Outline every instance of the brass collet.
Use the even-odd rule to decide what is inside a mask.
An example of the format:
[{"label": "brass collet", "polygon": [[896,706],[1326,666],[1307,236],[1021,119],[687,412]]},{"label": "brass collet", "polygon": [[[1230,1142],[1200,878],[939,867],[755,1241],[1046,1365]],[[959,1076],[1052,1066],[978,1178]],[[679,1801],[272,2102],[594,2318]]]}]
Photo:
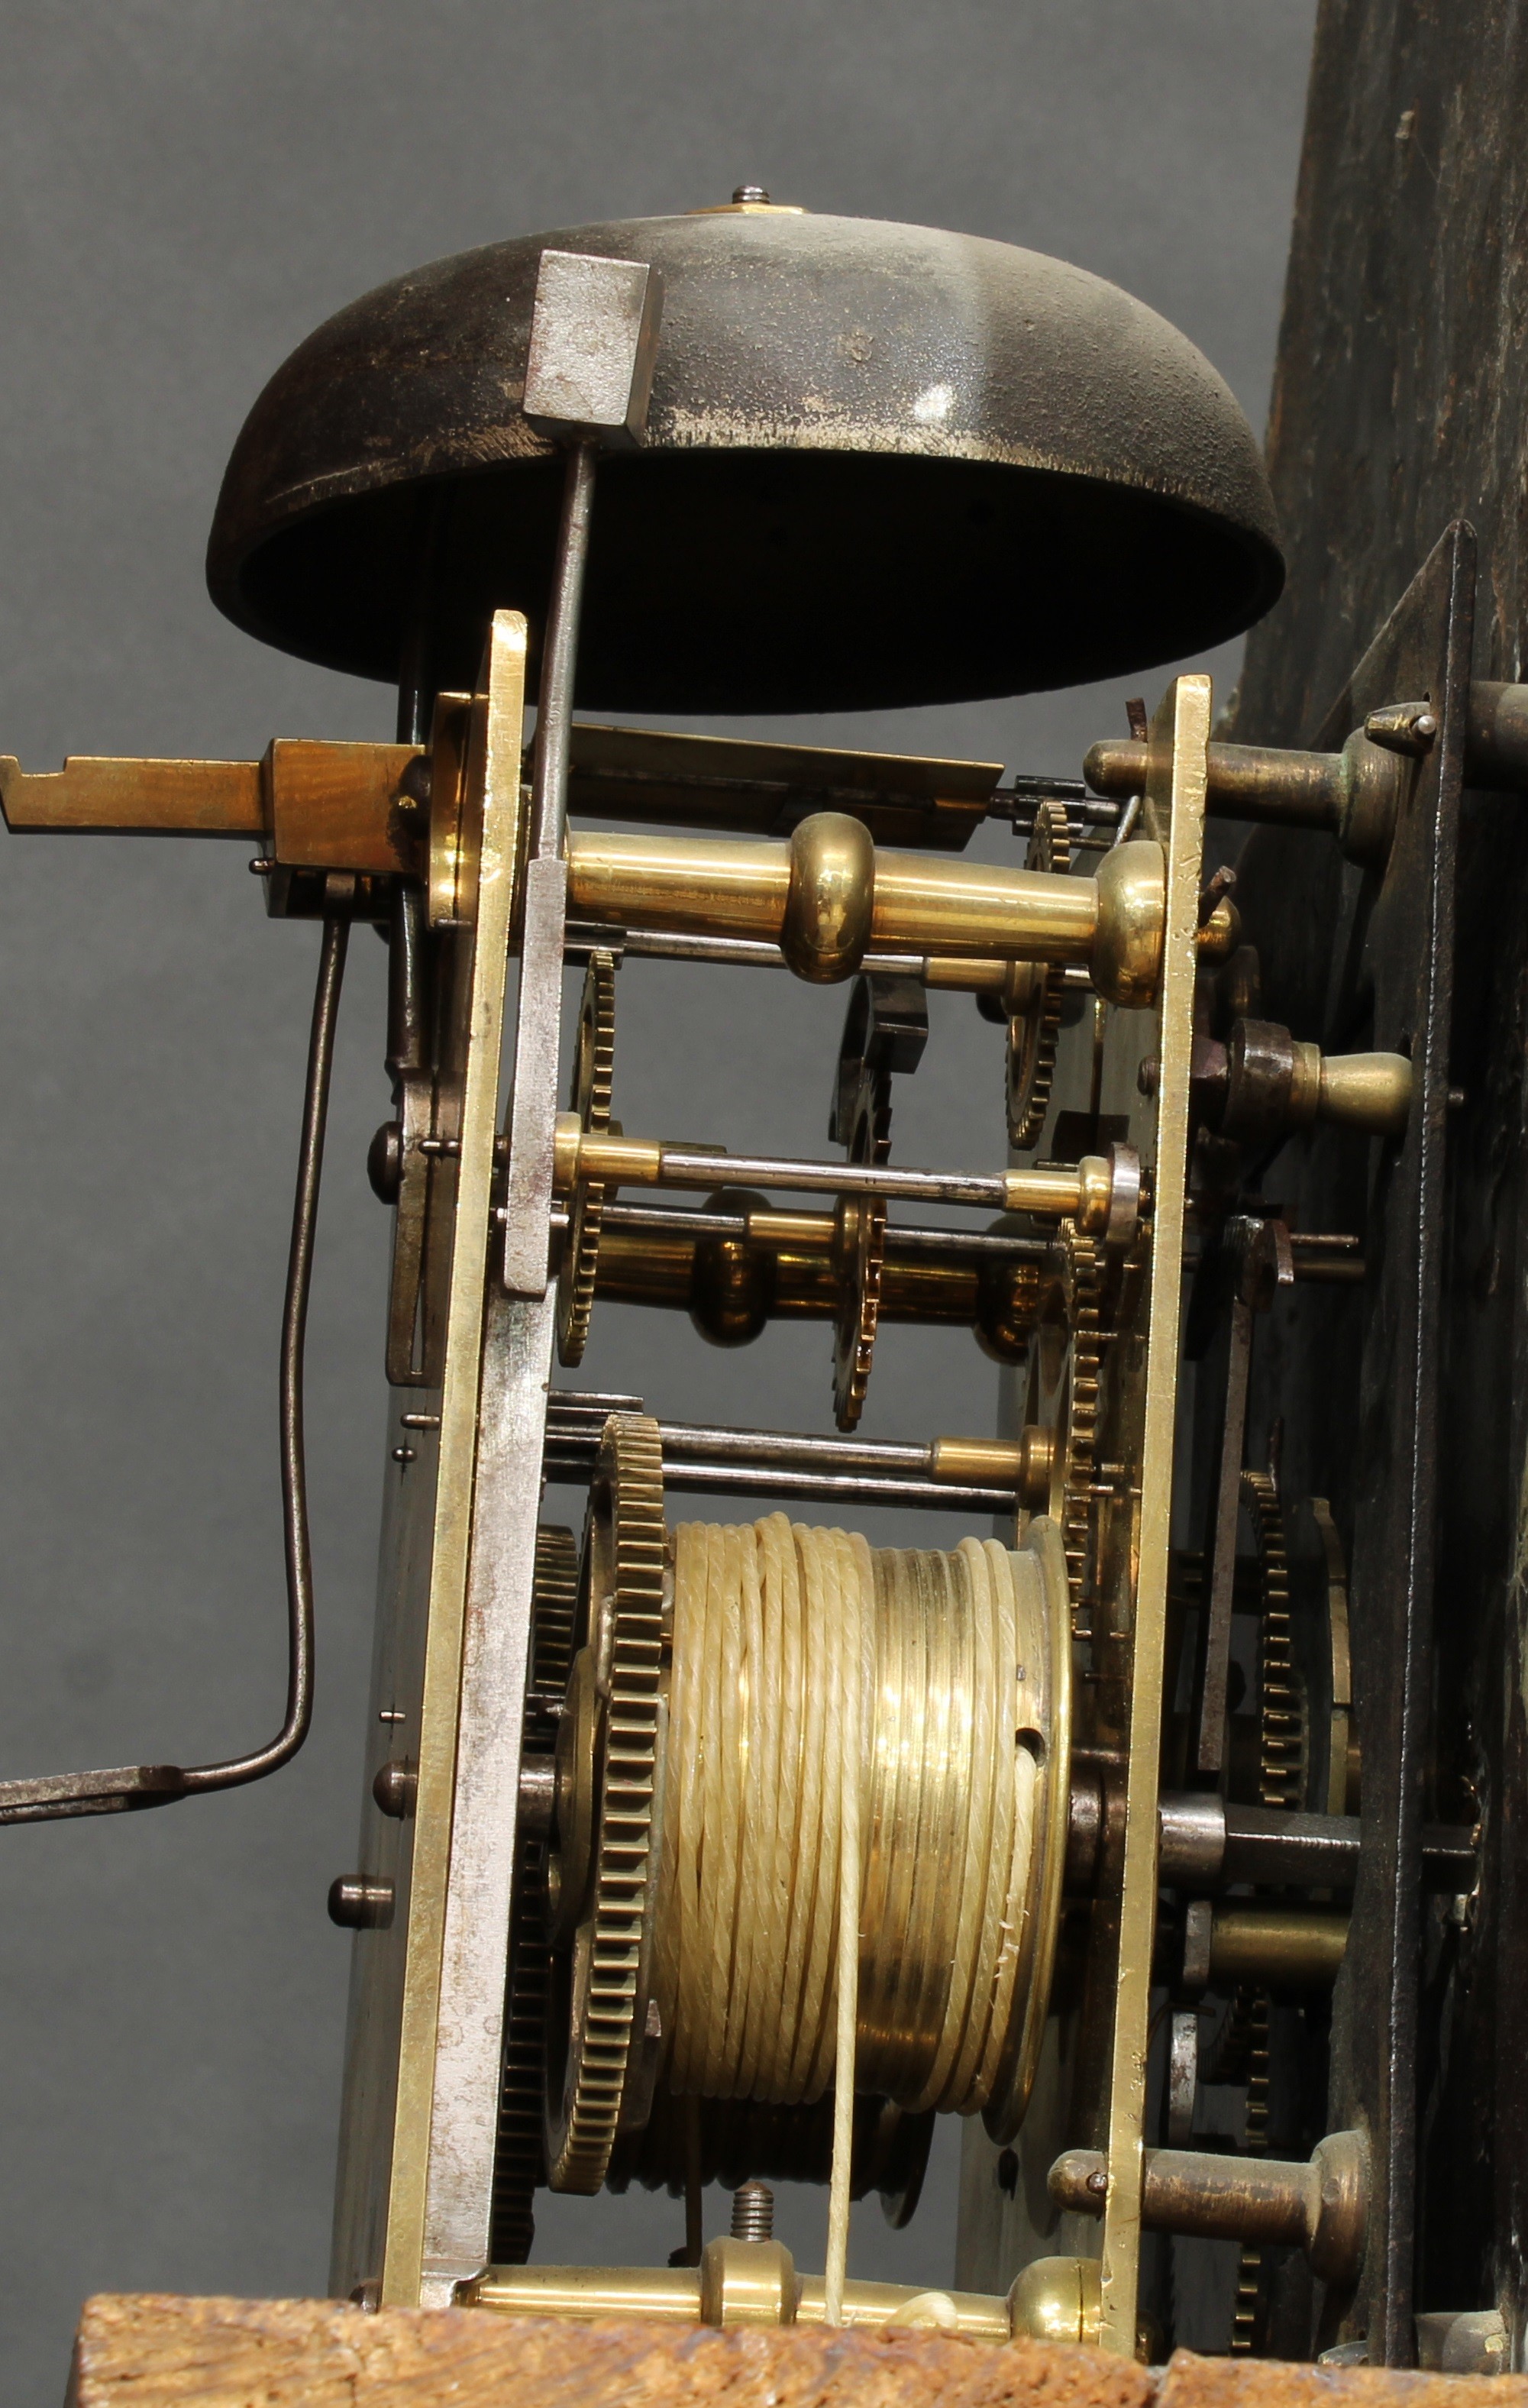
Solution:
[{"label": "brass collet", "polygon": [[1133,1008],[1152,1000],[1160,979],[1165,909],[1163,849],[1150,838],[1124,843],[1107,854],[1095,878],[1064,876],[877,848],[864,824],[845,814],[823,811],[803,821],[787,842],[575,832],[568,838],[568,909],[580,923],[691,934],[760,939],[778,944],[791,969],[811,982],[832,983],[852,977],[871,948],[943,957],[1084,965],[1097,992],[1113,1003]]}]

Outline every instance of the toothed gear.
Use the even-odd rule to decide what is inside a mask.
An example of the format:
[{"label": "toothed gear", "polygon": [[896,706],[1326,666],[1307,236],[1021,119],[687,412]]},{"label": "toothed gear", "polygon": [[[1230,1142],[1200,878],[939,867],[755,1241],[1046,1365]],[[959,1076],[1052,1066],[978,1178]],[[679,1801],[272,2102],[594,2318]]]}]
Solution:
[{"label": "toothed gear", "polygon": [[840,1207],[840,1260],[842,1265],[835,1354],[834,1404],[836,1426],[842,1431],[852,1430],[860,1421],[868,1388],[878,1326],[886,1247],[886,1205],[881,1198],[857,1197],[844,1200]]},{"label": "toothed gear", "polygon": [[[1007,1024],[1007,1107],[1009,1143],[1018,1151],[1034,1146],[1041,1135],[1050,1097],[1064,992],[1064,970],[1061,965],[1031,965],[1027,995],[1021,1009],[1010,1015]],[[1070,827],[1064,805],[1055,799],[1042,799],[1036,806],[1024,866],[1031,870],[1064,876],[1070,868],[1072,852]]]},{"label": "toothed gear", "polygon": [[[534,2240],[534,2193],[545,2180],[544,2104],[550,1957],[545,1845],[523,1837],[519,1843],[510,1918],[502,2071],[493,2177],[491,2253],[493,2263],[524,2263]],[[546,1525],[536,1534],[530,1641],[530,1690],[537,1696],[559,1696],[565,1687],[571,1665],[578,1574],[577,1546],[572,1530]]]},{"label": "toothed gear", "polygon": [[1089,1571],[1094,1503],[1093,1491],[1103,1341],[1103,1265],[1098,1246],[1068,1221],[1062,1222],[1044,1280],[1032,1351],[1030,1417],[1050,1426],[1054,1434],[1050,1513],[1061,1524],[1074,1608],[1082,1602]]},{"label": "toothed gear", "polygon": [[1026,869],[1061,875],[1069,873],[1072,858],[1072,845],[1069,818],[1064,803],[1055,798],[1043,798],[1036,803],[1026,855]]},{"label": "toothed gear", "polygon": [[578,1549],[573,1531],[558,1526],[541,1526],[536,1535],[530,1641],[530,1689],[539,1696],[560,1696],[566,1688],[572,1666],[578,1598]]},{"label": "toothed gear", "polygon": [[1290,1579],[1283,1518],[1276,1482],[1268,1471],[1244,1469],[1241,1475],[1242,1495],[1250,1508],[1257,1542],[1262,1593],[1259,1659],[1260,1715],[1260,1802],[1266,1807],[1296,1808],[1304,1803],[1307,1749],[1307,1714],[1305,1686],[1294,1662]]},{"label": "toothed gear", "polygon": [[[1251,2157],[1267,2155],[1272,2074],[1270,2038],[1271,2000],[1265,1989],[1238,1991],[1235,2009],[1245,2026],[1247,2100],[1242,2147]],[[1269,2268],[1265,2250],[1256,2243],[1243,2243],[1239,2251],[1229,2346],[1230,2355],[1258,2355],[1266,2317]]]},{"label": "toothed gear", "polygon": [[605,2180],[617,2133],[642,2001],[640,1981],[650,1892],[658,1858],[655,1794],[666,1555],[661,1442],[655,1420],[614,1415],[605,1425],[591,1491],[582,1572],[599,1707],[593,1867],[587,1898],[561,1973],[567,2011],[562,2065],[548,2068],[548,2182],[554,2190],[593,2195]]},{"label": "toothed gear", "polygon": [[[569,1101],[584,1131],[609,1131],[615,1030],[615,963],[611,953],[597,949],[590,956],[582,995]],[[580,1179],[568,1203],[569,1224],[564,1238],[557,1301],[557,1346],[559,1361],[570,1369],[582,1361],[592,1316],[607,1182]]]},{"label": "toothed gear", "polygon": [[[887,1210],[885,1198],[860,1196],[840,1197],[835,1218],[835,1254],[838,1277],[834,1377],[834,1405],[836,1426],[843,1431],[854,1429],[861,1418],[871,1375],[882,1292],[886,1247]],[[889,1158],[891,1143],[890,1081],[867,1083],[861,1094],[849,1140],[850,1161],[879,1165]]]},{"label": "toothed gear", "polygon": [[[1283,1519],[1276,1479],[1267,1470],[1243,1469],[1240,1489],[1250,1511],[1257,1541],[1261,1593],[1259,1652],[1259,1797],[1264,1807],[1292,1808],[1303,1803],[1307,1744],[1305,1690],[1294,1664],[1289,1570]],[[1271,2104],[1270,1996],[1257,1988],[1238,1997],[1248,2026],[1247,2105],[1243,2145],[1250,2155],[1266,2155]],[[1239,2255],[1229,2350],[1235,2356],[1258,2351],[1266,2315],[1269,2266],[1264,2250],[1244,2243]]]},{"label": "toothed gear", "polygon": [[1073,1603],[1081,1601],[1087,1570],[1092,1517],[1102,1350],[1102,1263],[1098,1245],[1069,1223],[1063,1224],[1064,1277],[1071,1338],[1064,1446],[1063,1528]]}]

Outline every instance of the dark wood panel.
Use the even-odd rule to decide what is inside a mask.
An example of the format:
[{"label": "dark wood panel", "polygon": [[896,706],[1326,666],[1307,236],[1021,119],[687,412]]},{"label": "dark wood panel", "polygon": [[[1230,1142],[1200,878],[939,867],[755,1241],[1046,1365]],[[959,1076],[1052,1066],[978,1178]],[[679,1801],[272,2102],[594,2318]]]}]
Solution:
[{"label": "dark wood panel", "polygon": [[[1528,9],[1508,0],[1326,0],[1320,21],[1269,442],[1271,472],[1292,567],[1286,598],[1250,640],[1235,732],[1246,740],[1298,742],[1312,736],[1370,638],[1450,520],[1471,521],[1479,545],[1475,674],[1502,679],[1521,674],[1528,545]],[[1459,834],[1457,976],[1449,1077],[1464,1098],[1449,1115],[1442,1318],[1445,1403],[1439,1431],[1436,1628],[1429,1785],[1434,1811],[1464,1817],[1478,1800],[1486,1837],[1479,1893],[1460,1919],[1446,1900],[1430,1901],[1422,1925],[1419,2045],[1420,2177],[1415,2306],[1449,2310],[1522,2301],[1528,2214],[1528,2058],[1519,2026],[1528,1989],[1528,805],[1466,794]],[[1292,871],[1289,910],[1312,931],[1321,872]]]}]

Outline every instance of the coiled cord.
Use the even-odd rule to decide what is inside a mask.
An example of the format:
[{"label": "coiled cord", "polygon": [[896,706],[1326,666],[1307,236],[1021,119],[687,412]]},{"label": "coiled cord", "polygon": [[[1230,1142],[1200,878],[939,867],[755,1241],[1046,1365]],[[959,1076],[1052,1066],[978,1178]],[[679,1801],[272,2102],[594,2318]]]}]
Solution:
[{"label": "coiled cord", "polygon": [[1050,1645],[1042,1572],[1034,1556],[967,1538],[954,1553],[873,1549],[857,1534],[793,1526],[778,1512],[750,1526],[683,1525],[674,1533],[674,1618],[663,1846],[653,1937],[653,1985],[666,2043],[665,2085],[681,2095],[812,2104],[832,2082],[837,2055],[839,1867],[846,1772],[861,1813],[856,2086],[909,2107],[978,2112],[1005,2079],[1044,1907],[1034,1840]]}]

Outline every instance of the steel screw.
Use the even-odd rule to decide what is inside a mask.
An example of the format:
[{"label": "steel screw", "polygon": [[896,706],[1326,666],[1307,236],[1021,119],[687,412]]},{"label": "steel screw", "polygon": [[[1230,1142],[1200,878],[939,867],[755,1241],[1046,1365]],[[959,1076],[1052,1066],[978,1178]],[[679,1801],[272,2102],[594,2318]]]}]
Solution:
[{"label": "steel screw", "polygon": [[733,205],[756,205],[768,206],[770,194],[764,188],[753,184],[743,184],[734,190],[732,196]]},{"label": "steel screw", "polygon": [[369,1879],[361,1875],[340,1877],[332,1884],[328,1897],[329,1919],[337,1926],[355,1929],[386,1928],[392,1923],[395,1894],[391,1881]]},{"label": "steel screw", "polygon": [[374,1195],[384,1204],[396,1204],[400,1189],[403,1163],[403,1138],[401,1125],[395,1119],[382,1123],[372,1137],[367,1155],[367,1176]]},{"label": "steel screw", "polygon": [[406,1758],[390,1760],[381,1766],[373,1781],[373,1798],[380,1812],[393,1819],[404,1820],[413,1813],[417,1798],[418,1779],[417,1767]]},{"label": "steel screw", "polygon": [[758,2180],[750,2180],[741,2185],[734,2193],[731,2218],[731,2236],[734,2240],[747,2242],[769,2242],[773,2236],[773,2192],[769,2186]]}]

